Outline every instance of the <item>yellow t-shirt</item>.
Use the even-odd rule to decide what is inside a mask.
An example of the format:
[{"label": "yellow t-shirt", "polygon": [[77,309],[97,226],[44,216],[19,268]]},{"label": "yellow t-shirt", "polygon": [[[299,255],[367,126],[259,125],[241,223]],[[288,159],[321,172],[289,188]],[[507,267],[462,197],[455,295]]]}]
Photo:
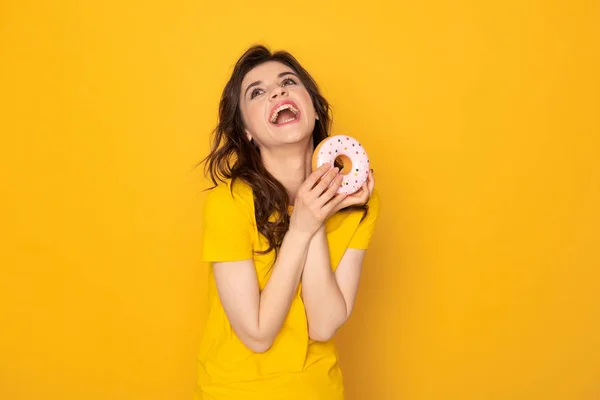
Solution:
[{"label": "yellow t-shirt", "polygon": [[[212,269],[210,267],[209,296],[209,315],[198,354],[198,385],[197,398],[208,400],[295,400],[340,400],[344,398],[343,379],[337,360],[337,352],[333,342],[317,342],[310,339],[300,285],[293,300],[287,317],[271,348],[263,353],[255,353],[246,347],[236,335],[229,322],[219,298]],[[237,179],[231,193],[229,181],[210,191],[205,202],[203,221],[203,240],[202,261],[209,262],[238,261],[253,258],[260,288],[264,288],[268,281],[274,260],[274,252],[263,254],[255,253],[269,247],[266,238],[258,232],[255,220],[253,190],[245,183]],[[366,218],[361,223],[362,211],[339,212],[326,221],[326,229],[332,268],[335,269],[347,248],[367,249],[379,212],[379,197],[375,191],[368,203],[369,207]]]}]

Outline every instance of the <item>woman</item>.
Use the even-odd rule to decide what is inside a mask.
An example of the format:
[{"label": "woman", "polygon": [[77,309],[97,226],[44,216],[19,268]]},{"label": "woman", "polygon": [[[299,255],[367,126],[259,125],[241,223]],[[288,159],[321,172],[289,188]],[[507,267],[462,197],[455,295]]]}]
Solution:
[{"label": "woman", "polygon": [[272,53],[264,46],[254,46],[247,50],[238,61],[224,90],[219,107],[219,121],[210,153],[204,161],[207,173],[215,185],[208,194],[204,208],[203,261],[210,263],[209,305],[210,311],[199,353],[199,397],[206,399],[320,399],[335,400],[344,398],[343,382],[332,337],[336,331],[350,316],[354,305],[364,255],[370,241],[380,207],[372,174],[359,192],[348,196],[335,194],[343,179],[336,166],[326,165],[311,173],[311,158],[315,146],[328,135],[330,127],[329,107],[308,72],[287,52]]}]

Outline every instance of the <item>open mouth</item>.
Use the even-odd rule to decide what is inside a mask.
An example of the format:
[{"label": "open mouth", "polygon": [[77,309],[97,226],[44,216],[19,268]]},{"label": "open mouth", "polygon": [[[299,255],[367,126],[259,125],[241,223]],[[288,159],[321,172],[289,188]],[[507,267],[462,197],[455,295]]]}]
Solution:
[{"label": "open mouth", "polygon": [[271,115],[269,120],[271,124],[278,125],[282,125],[291,123],[298,120],[300,112],[296,105],[290,101],[286,101],[278,105],[272,110]]}]

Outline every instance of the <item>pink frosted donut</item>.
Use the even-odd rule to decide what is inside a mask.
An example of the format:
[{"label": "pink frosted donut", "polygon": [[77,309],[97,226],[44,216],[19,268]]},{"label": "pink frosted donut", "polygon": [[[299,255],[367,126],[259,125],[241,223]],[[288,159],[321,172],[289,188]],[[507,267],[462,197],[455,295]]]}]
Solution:
[{"label": "pink frosted donut", "polygon": [[365,150],[357,140],[352,137],[345,135],[336,135],[324,139],[316,148],[313,154],[312,161],[312,167],[313,171],[317,169],[327,162],[340,167],[340,172],[343,176],[343,181],[337,193],[352,194],[359,190],[366,181],[369,175],[370,167],[368,156]]}]

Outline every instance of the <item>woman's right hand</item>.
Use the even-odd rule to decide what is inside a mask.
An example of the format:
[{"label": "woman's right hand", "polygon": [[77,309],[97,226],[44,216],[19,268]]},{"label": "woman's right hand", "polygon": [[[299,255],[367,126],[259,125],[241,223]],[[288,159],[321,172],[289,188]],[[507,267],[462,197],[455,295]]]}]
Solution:
[{"label": "woman's right hand", "polygon": [[342,176],[339,172],[339,168],[330,168],[331,164],[325,164],[310,174],[300,187],[296,195],[294,207],[290,220],[290,229],[310,236],[314,235],[330,215],[336,212],[336,206],[344,200],[345,194],[336,194],[342,182]]}]

